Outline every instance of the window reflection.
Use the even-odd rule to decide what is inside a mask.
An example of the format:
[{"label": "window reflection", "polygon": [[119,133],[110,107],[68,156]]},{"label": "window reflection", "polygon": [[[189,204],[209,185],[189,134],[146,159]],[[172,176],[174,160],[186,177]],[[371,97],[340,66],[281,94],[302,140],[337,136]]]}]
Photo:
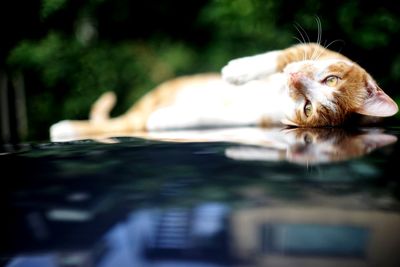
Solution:
[{"label": "window reflection", "polygon": [[[175,207],[137,210],[122,218],[96,240],[86,244],[77,242],[73,244],[52,246],[52,242],[38,250],[27,251],[16,256],[5,266],[10,267],[74,267],[179,266],[208,267],[241,266],[245,262],[247,266],[298,266],[304,264],[311,267],[334,266],[341,264],[348,266],[399,266],[398,248],[400,244],[398,229],[400,222],[400,215],[386,211],[356,210],[320,207],[294,206],[278,206],[232,209],[222,203],[201,203],[191,207]],[[76,225],[78,232],[80,227]]]},{"label": "window reflection", "polygon": [[270,223],[262,226],[262,249],[264,253],[268,254],[272,253],[288,255],[311,256],[340,257],[347,257],[364,258],[367,249],[368,241],[369,229],[360,226],[348,225],[339,225],[290,223]]}]

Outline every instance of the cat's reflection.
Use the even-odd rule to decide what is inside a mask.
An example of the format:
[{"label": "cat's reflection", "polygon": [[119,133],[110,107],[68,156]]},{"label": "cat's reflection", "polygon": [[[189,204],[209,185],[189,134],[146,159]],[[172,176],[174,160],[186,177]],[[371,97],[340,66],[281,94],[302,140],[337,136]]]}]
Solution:
[{"label": "cat's reflection", "polygon": [[[275,135],[275,141],[271,140],[255,146],[243,145],[228,148],[225,153],[227,157],[238,160],[287,161],[302,164],[319,164],[340,161],[362,156],[367,154],[378,148],[392,144],[397,141],[397,137],[383,132],[383,130],[374,128],[375,129],[348,130],[340,128],[293,128],[281,130],[281,135]],[[274,136],[267,134],[268,139]]]},{"label": "cat's reflection", "polygon": [[[397,136],[385,133],[383,129],[377,128],[348,129],[342,128],[275,128],[243,127],[238,128],[228,128],[193,130],[161,131],[130,133],[121,133],[113,136],[128,136],[154,140],[173,142],[229,142],[230,144],[225,151],[225,155],[229,158],[236,160],[269,161],[287,161],[299,164],[318,164],[341,161],[365,155],[376,149],[395,143],[397,139]],[[120,141],[109,136],[98,136],[96,137],[87,137],[103,143],[113,143]]]},{"label": "cat's reflection", "polygon": [[234,128],[199,130],[189,130],[150,132],[134,135],[137,137],[167,141],[180,142],[229,142],[233,144],[225,150],[225,155],[229,158],[237,160],[270,161],[287,161],[299,164],[318,164],[341,161],[365,155],[376,149],[395,143],[398,137],[384,132],[383,129],[375,128],[355,129],[333,128],[266,128],[248,127],[246,128]]}]

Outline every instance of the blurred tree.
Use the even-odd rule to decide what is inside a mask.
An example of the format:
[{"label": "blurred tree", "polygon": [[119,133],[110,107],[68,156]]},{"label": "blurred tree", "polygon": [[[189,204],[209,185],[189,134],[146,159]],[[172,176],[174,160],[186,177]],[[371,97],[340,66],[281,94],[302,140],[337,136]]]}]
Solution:
[{"label": "blurred tree", "polygon": [[[1,46],[1,61],[7,72],[23,72],[26,85],[30,140],[47,139],[50,124],[62,119],[86,119],[91,103],[105,90],[115,90],[120,100],[113,114],[122,113],[140,96],[157,84],[173,76],[205,71],[218,71],[229,59],[281,48],[296,43],[302,34],[306,40],[317,41],[317,30],[316,15],[320,18],[322,25],[322,43],[326,45],[335,40],[342,40],[333,43],[330,48],[342,52],[366,68],[389,94],[400,95],[394,89],[400,84],[400,55],[398,51],[399,41],[396,35],[400,28],[399,8],[395,2],[383,0],[376,4],[359,0],[322,2],[315,0],[294,1],[254,0],[221,0],[165,1],[93,0],[81,1],[59,0],[43,0],[39,2],[16,0],[5,4],[1,12],[3,24],[10,36]],[[304,32],[299,33],[294,25]]]}]

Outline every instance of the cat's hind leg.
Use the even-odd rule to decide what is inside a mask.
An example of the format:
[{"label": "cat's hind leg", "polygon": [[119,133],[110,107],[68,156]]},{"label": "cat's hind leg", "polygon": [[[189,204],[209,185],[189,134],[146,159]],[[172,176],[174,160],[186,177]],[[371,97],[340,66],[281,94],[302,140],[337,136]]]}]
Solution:
[{"label": "cat's hind leg", "polygon": [[222,68],[222,78],[228,82],[233,84],[240,85],[248,82],[252,80],[261,79],[273,73],[277,72],[278,59],[281,51],[271,51],[266,53],[240,58],[229,61],[227,65]]}]

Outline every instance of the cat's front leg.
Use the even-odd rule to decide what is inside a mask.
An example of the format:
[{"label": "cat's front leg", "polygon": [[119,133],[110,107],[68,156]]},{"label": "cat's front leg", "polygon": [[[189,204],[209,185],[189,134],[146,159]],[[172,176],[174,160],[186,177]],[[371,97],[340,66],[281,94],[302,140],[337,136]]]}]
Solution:
[{"label": "cat's front leg", "polygon": [[238,85],[246,83],[252,80],[261,79],[273,73],[277,72],[277,68],[278,58],[280,54],[280,51],[272,51],[266,53],[253,56],[245,57],[229,61],[227,65],[222,68],[222,75],[223,79],[230,83]]}]

